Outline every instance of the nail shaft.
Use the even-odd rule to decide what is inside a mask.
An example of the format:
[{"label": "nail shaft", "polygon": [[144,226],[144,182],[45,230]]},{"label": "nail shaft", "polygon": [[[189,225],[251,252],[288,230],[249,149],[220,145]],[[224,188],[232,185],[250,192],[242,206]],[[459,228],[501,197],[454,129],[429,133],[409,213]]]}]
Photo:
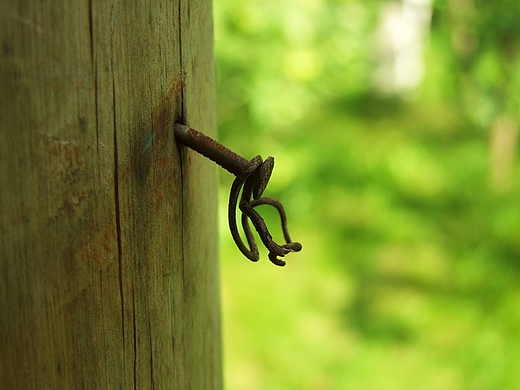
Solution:
[{"label": "nail shaft", "polygon": [[237,176],[243,172],[247,166],[248,160],[238,155],[213,139],[198,131],[181,124],[176,123],[174,126],[174,130],[177,141],[187,146],[210,159],[231,173]]}]

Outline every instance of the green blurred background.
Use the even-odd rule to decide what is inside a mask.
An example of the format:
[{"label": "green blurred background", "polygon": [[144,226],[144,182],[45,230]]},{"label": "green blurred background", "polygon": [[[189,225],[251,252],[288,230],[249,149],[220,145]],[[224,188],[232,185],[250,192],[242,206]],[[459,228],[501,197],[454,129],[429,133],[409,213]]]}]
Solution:
[{"label": "green blurred background", "polygon": [[[250,389],[520,389],[520,174],[518,156],[518,125],[520,118],[520,2],[516,0],[405,0],[401,1],[311,0],[214,0],[220,141],[246,157],[273,155],[277,164],[265,195],[278,198],[286,206],[292,238],[303,243],[303,252],[288,256],[285,269],[271,265],[264,250],[259,264],[247,261],[233,244],[226,222],[226,205],[232,176],[222,172],[220,202],[225,387],[229,390]],[[278,241],[282,241],[275,213],[261,210]]]}]

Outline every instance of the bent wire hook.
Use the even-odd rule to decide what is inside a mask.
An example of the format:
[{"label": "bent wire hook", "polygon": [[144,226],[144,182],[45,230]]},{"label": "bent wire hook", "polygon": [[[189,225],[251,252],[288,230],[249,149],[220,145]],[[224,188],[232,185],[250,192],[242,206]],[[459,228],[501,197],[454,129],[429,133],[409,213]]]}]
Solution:
[{"label": "bent wire hook", "polygon": [[[236,176],[231,188],[228,209],[228,218],[231,234],[240,251],[249,259],[255,262],[259,260],[259,252],[249,222],[253,224],[260,237],[262,242],[269,252],[269,258],[272,263],[279,266],[283,266],[287,263],[281,259],[291,252],[299,252],[302,248],[302,244],[291,240],[287,226],[287,220],[284,208],[278,200],[267,197],[261,197],[269,181],[274,165],[274,157],[268,157],[264,162],[259,155],[249,161],[228,149],[213,139],[198,131],[181,124],[176,123],[174,127],[175,136],[177,141],[205,156]],[[263,219],[255,209],[259,205],[269,205],[275,208],[279,213],[284,237],[286,243],[282,245],[277,244],[273,239]],[[237,226],[237,205],[242,213],[241,221],[246,239],[247,245],[243,241]]]}]

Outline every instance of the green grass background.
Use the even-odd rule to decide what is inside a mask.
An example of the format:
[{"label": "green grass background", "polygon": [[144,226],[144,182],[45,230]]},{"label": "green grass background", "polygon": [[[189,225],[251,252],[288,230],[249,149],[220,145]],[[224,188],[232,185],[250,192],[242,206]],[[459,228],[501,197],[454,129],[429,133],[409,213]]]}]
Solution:
[{"label": "green grass background", "polygon": [[[221,172],[220,213],[225,388],[230,390],[281,389],[520,389],[520,173],[517,153],[520,79],[520,7],[516,1],[434,1],[430,28],[425,39],[425,73],[420,87],[408,94],[382,94],[374,87],[373,74],[378,60],[373,38],[387,1],[279,0],[214,0],[220,141],[246,157],[274,155],[276,166],[265,195],[276,197],[286,206],[291,236],[304,245],[302,253],[288,255],[285,269],[271,265],[264,250],[260,262],[252,264],[239,253],[229,234],[226,217],[227,199],[232,177]],[[510,128],[509,160],[494,161],[491,153],[494,128],[506,117]],[[275,213],[265,207],[262,212],[277,239],[282,240]],[[506,180],[497,184],[492,176],[493,168],[504,173]]]}]

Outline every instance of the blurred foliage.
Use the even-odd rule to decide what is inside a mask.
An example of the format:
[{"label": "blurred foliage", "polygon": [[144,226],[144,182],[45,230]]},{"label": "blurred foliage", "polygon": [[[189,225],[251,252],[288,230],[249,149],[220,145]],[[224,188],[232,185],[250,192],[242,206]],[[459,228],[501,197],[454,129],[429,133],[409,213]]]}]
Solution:
[{"label": "blurred foliage", "polygon": [[[379,60],[375,36],[388,0],[214,0],[220,140],[246,157],[274,155],[277,163],[265,195],[278,198],[286,206],[292,237],[304,245],[302,253],[289,255],[285,269],[272,266],[264,252],[259,263],[249,263],[235,247],[228,232],[225,210],[231,176],[221,174],[221,228],[225,377],[227,389],[520,389],[520,283],[520,173],[517,151],[520,104],[520,3],[514,0],[441,0],[434,3],[423,55],[425,66],[421,84],[404,94],[380,92],[373,77]],[[265,210],[268,226],[277,226],[276,216]]]}]

